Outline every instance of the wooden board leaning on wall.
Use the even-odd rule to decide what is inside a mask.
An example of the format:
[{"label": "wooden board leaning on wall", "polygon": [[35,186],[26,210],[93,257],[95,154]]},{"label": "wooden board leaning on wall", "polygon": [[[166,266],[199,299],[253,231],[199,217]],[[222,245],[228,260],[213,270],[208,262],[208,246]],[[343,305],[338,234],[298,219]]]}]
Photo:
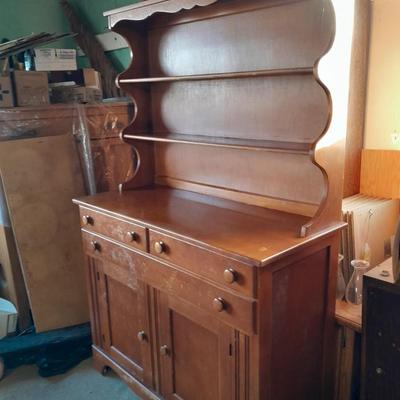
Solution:
[{"label": "wooden board leaning on wall", "polygon": [[391,199],[400,198],[400,151],[396,150],[376,150],[364,149],[362,153],[361,179],[360,188],[360,193],[374,197],[387,198]]},{"label": "wooden board leaning on wall", "polygon": [[84,273],[78,224],[78,216],[70,199],[84,194],[83,182],[78,157],[71,135],[56,136],[4,142],[0,143],[0,170],[16,242],[36,328],[38,332],[79,324],[88,321],[88,312],[86,294],[84,286]]}]

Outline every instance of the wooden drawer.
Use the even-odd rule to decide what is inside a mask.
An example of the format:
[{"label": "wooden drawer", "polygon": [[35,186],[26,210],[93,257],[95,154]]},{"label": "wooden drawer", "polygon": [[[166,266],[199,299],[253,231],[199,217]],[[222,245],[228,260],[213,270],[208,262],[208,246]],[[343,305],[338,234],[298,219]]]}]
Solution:
[{"label": "wooden drawer", "polygon": [[[98,236],[87,232],[83,232],[83,243],[85,252],[92,257],[102,258],[116,265],[113,271],[108,270],[107,274],[119,280],[123,277],[126,282],[136,282],[138,279],[159,290],[171,294],[196,306],[208,312],[213,316],[221,320],[227,324],[247,333],[255,333],[255,301],[232,293],[205,282],[188,273],[179,270],[149,255],[147,256]],[[111,266],[105,264],[108,269]]]},{"label": "wooden drawer", "polygon": [[81,227],[92,232],[101,234],[143,251],[147,251],[146,228],[137,224],[127,222],[93,210],[82,207],[80,207],[80,213]]},{"label": "wooden drawer", "polygon": [[241,263],[235,260],[201,248],[197,246],[150,229],[150,253],[160,258],[168,261],[176,265],[208,279],[229,289],[234,290],[250,297],[256,297],[255,288],[255,271],[251,266]]}]

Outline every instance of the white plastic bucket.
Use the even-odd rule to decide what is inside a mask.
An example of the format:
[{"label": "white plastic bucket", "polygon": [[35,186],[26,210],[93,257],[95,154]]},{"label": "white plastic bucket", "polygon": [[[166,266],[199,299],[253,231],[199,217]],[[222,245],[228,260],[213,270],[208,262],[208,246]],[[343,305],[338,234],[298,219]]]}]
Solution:
[{"label": "white plastic bucket", "polygon": [[0,339],[16,331],[18,314],[16,309],[14,305],[10,302],[4,299],[0,298]]}]

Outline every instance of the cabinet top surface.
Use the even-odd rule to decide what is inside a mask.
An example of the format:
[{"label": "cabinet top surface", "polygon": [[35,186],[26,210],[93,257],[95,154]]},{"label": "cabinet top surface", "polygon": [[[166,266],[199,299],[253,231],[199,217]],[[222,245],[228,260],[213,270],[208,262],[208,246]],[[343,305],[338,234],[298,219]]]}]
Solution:
[{"label": "cabinet top surface", "polygon": [[[249,263],[258,266],[263,266],[294,250],[307,242],[311,242],[327,232],[305,238],[299,237],[299,227],[306,221],[307,217],[256,207],[181,190],[170,189],[165,187],[155,187],[144,189],[128,191],[120,193],[114,192],[103,193],[75,200],[77,204],[121,218],[131,220],[176,236]],[[330,231],[337,230],[341,226],[335,226]]]}]

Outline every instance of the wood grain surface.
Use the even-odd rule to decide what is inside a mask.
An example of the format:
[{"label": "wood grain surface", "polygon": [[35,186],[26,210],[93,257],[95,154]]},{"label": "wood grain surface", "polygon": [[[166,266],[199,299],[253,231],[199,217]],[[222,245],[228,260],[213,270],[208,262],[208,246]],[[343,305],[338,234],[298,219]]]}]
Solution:
[{"label": "wood grain surface", "polygon": [[[306,221],[307,217],[251,206],[242,205],[234,202],[179,190],[157,187],[119,193],[109,192],[79,199],[75,201],[82,206],[98,210],[119,217],[128,218],[135,222],[160,228],[166,233],[170,232],[194,244],[200,243],[221,254],[230,256],[253,265],[266,265],[292,251],[303,244],[317,239],[319,235],[301,238],[298,233],[301,225]],[[334,225],[332,231],[340,229],[341,225]]]},{"label": "wood grain surface", "polygon": [[362,321],[361,323],[362,315],[362,307],[348,303],[343,300],[337,300],[336,302],[335,315],[337,323],[345,327],[348,327],[357,332],[361,332],[362,326]]},{"label": "wood grain surface", "polygon": [[364,149],[362,152],[362,158],[361,175],[360,192],[363,194],[374,197],[391,198],[400,198],[400,151],[396,150],[380,150]]}]

